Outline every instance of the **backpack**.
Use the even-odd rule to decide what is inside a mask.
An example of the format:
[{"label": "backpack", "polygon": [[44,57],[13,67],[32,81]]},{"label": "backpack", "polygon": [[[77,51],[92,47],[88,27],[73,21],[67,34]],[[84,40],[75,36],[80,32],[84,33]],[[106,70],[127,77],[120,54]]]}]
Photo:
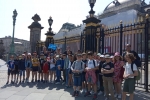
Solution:
[{"label": "backpack", "polygon": [[[74,77],[80,77],[82,74],[83,73],[73,73]],[[82,67],[82,61],[81,63],[81,69]],[[77,61],[73,62],[76,63],[76,62]],[[74,66],[75,66],[75,65],[74,64]]]},{"label": "backpack", "polygon": [[[134,79],[136,80],[140,80],[141,76],[140,78],[140,72],[137,66],[138,76],[135,76]],[[131,69],[134,74],[133,68],[133,64],[135,63],[131,63]]]}]

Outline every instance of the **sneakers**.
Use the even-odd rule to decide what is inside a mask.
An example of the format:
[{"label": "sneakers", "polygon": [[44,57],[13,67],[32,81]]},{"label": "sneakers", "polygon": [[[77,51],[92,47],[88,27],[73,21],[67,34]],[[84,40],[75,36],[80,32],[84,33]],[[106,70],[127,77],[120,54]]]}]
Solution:
[{"label": "sneakers", "polygon": [[66,83],[64,82],[61,84],[64,85]]},{"label": "sneakers", "polygon": [[79,91],[76,91],[76,95],[74,96],[78,97],[79,95]]},{"label": "sneakers", "polygon": [[101,90],[98,94],[98,95],[102,95],[103,93]]},{"label": "sneakers", "polygon": [[97,94],[94,94],[93,99],[91,100],[96,100],[97,98]]},{"label": "sneakers", "polygon": [[94,91],[92,89],[90,93],[93,94],[94,94]]},{"label": "sneakers", "polygon": [[8,80],[6,83],[6,86],[9,82]]},{"label": "sneakers", "polygon": [[108,96],[107,98],[106,96],[105,100],[109,100]]},{"label": "sneakers", "polygon": [[60,82],[56,82],[55,84],[60,84]]},{"label": "sneakers", "polygon": [[76,91],[74,91],[72,95],[74,98],[76,95]]},{"label": "sneakers", "polygon": [[118,96],[116,92],[114,95],[115,98]]},{"label": "sneakers", "polygon": [[118,94],[118,99],[121,99],[122,97],[122,95],[120,94]]},{"label": "sneakers", "polygon": [[12,82],[11,80],[11,84],[14,84],[13,80]]},{"label": "sneakers", "polygon": [[84,97],[89,96],[91,96],[91,93],[90,92],[86,92],[86,95],[85,93]]}]

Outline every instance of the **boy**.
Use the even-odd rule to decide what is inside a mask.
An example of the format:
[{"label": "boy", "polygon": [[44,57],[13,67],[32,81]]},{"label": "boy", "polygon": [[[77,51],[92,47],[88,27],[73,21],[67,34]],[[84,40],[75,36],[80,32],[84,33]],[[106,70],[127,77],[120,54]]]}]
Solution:
[{"label": "boy", "polygon": [[87,66],[85,70],[86,70],[86,80],[88,84],[88,90],[84,96],[87,97],[85,96],[90,96],[91,95],[90,91],[91,89],[91,85],[94,89],[94,93],[95,91],[93,98],[93,100],[96,100],[97,98],[97,83],[96,85],[97,81],[96,75],[95,71],[99,69],[98,68],[97,61],[93,59],[93,53],[92,52],[88,52],[88,57]]},{"label": "boy", "polygon": [[21,83],[21,78],[23,74],[23,78],[22,83],[24,83],[25,79],[25,55],[23,53],[22,56],[21,60],[19,60],[19,64],[17,65],[19,65],[18,70],[19,68],[20,78],[20,82],[18,83]]},{"label": "boy", "polygon": [[73,81],[74,85],[73,83],[74,86],[73,87],[74,91],[72,96],[74,97],[75,95],[76,97],[79,96],[79,91],[82,85],[82,73],[84,70],[84,62],[82,62],[82,57],[81,59],[82,55],[81,54],[77,54],[77,60],[73,62],[72,67],[71,65],[71,69],[73,73],[73,77],[74,83]]},{"label": "boy", "polygon": [[15,70],[14,57],[15,56],[11,55],[10,59],[7,63],[8,70],[8,74],[7,83],[6,84],[10,83],[9,82],[9,77],[11,73],[11,84],[14,84],[13,80],[14,70]]}]

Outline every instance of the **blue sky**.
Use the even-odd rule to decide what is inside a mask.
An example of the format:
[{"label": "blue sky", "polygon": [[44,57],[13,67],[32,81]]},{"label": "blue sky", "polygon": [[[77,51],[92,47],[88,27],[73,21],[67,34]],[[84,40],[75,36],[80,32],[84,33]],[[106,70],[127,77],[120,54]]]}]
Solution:
[{"label": "blue sky", "polygon": [[[39,22],[44,28],[41,32],[41,40],[45,40],[45,35],[44,35],[48,30],[49,26],[47,21],[50,16],[52,16],[53,20],[52,30],[55,32],[58,32],[61,27],[63,23],[69,22],[70,23],[75,23],[73,24],[78,25],[82,24],[82,20],[84,20],[88,14],[90,7],[88,3],[88,0],[0,0],[0,16],[1,14],[0,21],[0,37],[11,36],[12,36],[13,26],[13,18],[12,20],[13,10],[16,9],[18,13],[18,14],[16,22],[15,37],[27,40],[29,40],[30,36],[30,31],[28,28],[28,26],[34,21],[31,19],[36,13],[41,17],[41,21]],[[112,0],[96,0],[96,3],[94,9],[97,12],[94,14],[102,13],[105,8]],[[147,4],[150,0],[145,0]]]}]

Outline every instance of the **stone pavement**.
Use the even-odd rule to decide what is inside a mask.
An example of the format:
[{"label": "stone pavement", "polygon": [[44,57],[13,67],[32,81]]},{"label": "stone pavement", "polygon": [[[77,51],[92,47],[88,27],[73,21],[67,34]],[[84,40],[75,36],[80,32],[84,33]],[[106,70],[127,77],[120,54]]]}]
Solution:
[{"label": "stone pavement", "polygon": [[[11,84],[5,85],[7,76],[7,67],[5,66],[1,67],[0,68],[0,100],[81,100],[85,99],[88,100],[92,100],[92,97],[84,97],[83,94],[80,94],[80,96],[76,98],[75,98],[71,96],[73,89],[71,88],[66,89],[65,90],[64,85],[58,85],[47,83],[46,84],[42,83],[31,83],[13,84],[13,85]],[[136,87],[135,96],[134,100],[150,100],[150,93],[147,93],[142,90]],[[98,96],[98,100],[104,100],[104,96],[102,95],[100,96]],[[0,65],[2,65],[3,60],[2,62],[0,59]]]}]

